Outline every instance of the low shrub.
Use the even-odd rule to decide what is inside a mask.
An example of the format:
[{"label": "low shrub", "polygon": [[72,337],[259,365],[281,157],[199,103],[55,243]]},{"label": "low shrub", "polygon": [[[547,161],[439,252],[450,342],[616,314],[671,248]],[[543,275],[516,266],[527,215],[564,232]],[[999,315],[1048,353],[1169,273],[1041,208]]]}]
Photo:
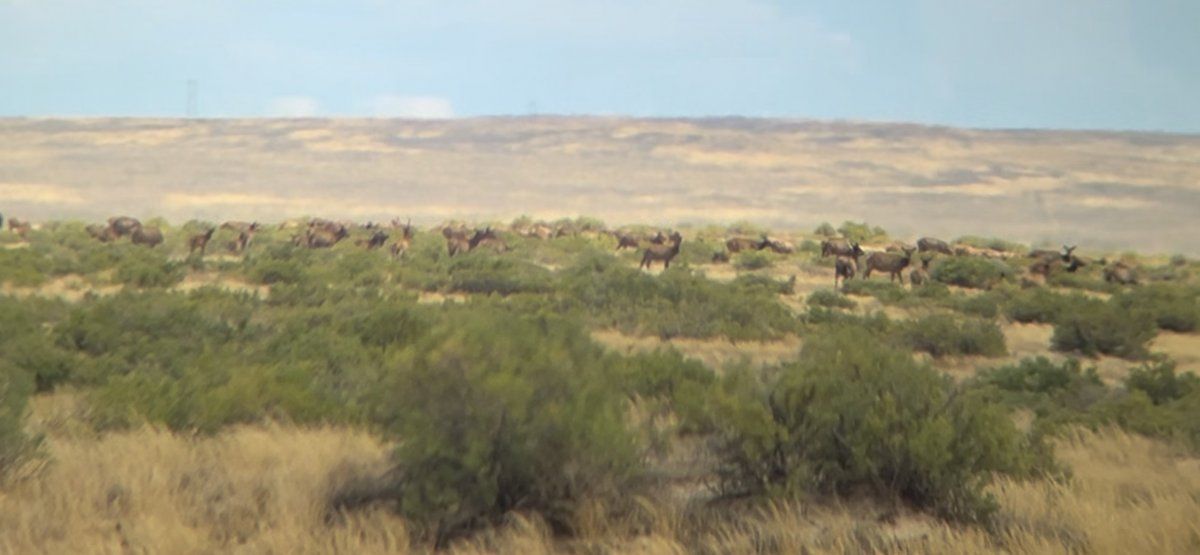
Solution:
[{"label": "low shrub", "polygon": [[1030,448],[1033,439],[1022,435],[1002,408],[971,392],[955,393],[951,382],[927,366],[915,362],[907,351],[889,348],[867,329],[851,326],[837,326],[809,337],[797,362],[782,367],[778,378],[763,384],[746,373],[731,373],[713,395],[712,409],[718,430],[719,486],[724,492],[792,496],[811,492],[845,494],[868,491],[885,498],[899,498],[948,518],[966,521],[985,521],[997,505],[984,488],[995,473],[1025,474],[1036,466],[1031,454],[1046,451]]},{"label": "low shrub", "polygon": [[945,258],[933,265],[931,272],[932,279],[950,285],[980,289],[988,289],[1003,281],[1012,278],[1013,272],[1009,267],[1001,262],[979,257],[965,256]]},{"label": "low shrub", "polygon": [[885,281],[862,279],[851,279],[844,282],[843,290],[847,295],[862,296],[872,296],[886,304],[894,304],[902,302],[908,297],[908,293],[902,286],[890,281]]},{"label": "low shrub", "polygon": [[1104,354],[1129,359],[1144,358],[1148,353],[1147,344],[1156,334],[1154,320],[1145,312],[1128,312],[1115,303],[1088,299],[1076,303],[1056,317],[1051,347],[1057,351],[1076,352],[1089,356]]},{"label": "low shrub", "polygon": [[872,227],[865,222],[858,223],[850,221],[845,221],[837,230],[840,235],[848,240],[860,243],[873,243],[886,241],[888,237],[887,232],[882,228],[877,226]]},{"label": "low shrub", "polygon": [[901,323],[899,333],[904,343],[916,351],[926,352],[935,357],[958,355],[1003,356],[1007,352],[1003,333],[993,321],[973,318],[967,319],[958,319],[947,315],[937,314],[914,320]]},{"label": "low shrub", "polygon": [[748,251],[740,253],[735,256],[733,261],[734,265],[738,270],[749,271],[764,269],[773,266],[773,261],[771,255],[762,251]]},{"label": "low shrub", "polygon": [[1200,298],[1195,290],[1190,290],[1182,286],[1157,283],[1133,289],[1116,296],[1116,303],[1125,310],[1131,312],[1145,312],[1153,318],[1158,328],[1178,332],[1192,332],[1200,328]]},{"label": "low shrub", "polygon": [[811,306],[817,306],[829,308],[835,308],[850,309],[855,307],[856,303],[850,299],[833,291],[827,290],[818,290],[811,293],[807,299],[807,304]]},{"label": "low shrub", "polygon": [[157,288],[170,287],[182,281],[186,274],[186,269],[183,264],[171,260],[161,252],[137,246],[131,246],[124,250],[116,266],[115,280],[127,286],[143,288]]},{"label": "low shrub", "polygon": [[1200,378],[1193,373],[1176,374],[1176,362],[1168,360],[1163,360],[1145,364],[1137,368],[1131,369],[1124,382],[1127,389],[1131,391],[1140,391],[1146,394],[1153,404],[1161,405],[1184,398],[1200,390]]},{"label": "low shrub", "polygon": [[0,480],[4,479],[9,473],[31,454],[36,446],[36,442],[26,434],[24,425],[28,400],[34,389],[34,381],[29,373],[13,366],[0,358]]},{"label": "low shrub", "polygon": [[449,265],[451,289],[458,292],[471,293],[508,295],[516,293],[545,293],[553,288],[553,277],[550,271],[540,266],[524,261],[481,253],[472,253],[469,255],[455,258]]},{"label": "low shrub", "polygon": [[1059,316],[1087,303],[1088,299],[1080,294],[1062,295],[1040,287],[1018,291],[1007,303],[1006,313],[1009,318],[1015,321],[1025,323],[1053,323],[1058,320]]}]

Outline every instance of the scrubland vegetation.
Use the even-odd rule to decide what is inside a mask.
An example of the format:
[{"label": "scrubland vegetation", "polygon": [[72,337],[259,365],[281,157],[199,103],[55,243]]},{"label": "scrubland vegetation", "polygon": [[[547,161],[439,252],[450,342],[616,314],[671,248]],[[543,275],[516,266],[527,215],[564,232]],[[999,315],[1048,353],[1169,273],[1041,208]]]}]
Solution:
[{"label": "scrubland vegetation", "polygon": [[[639,252],[619,252],[599,221],[558,221],[564,236],[547,240],[503,232],[507,248],[449,255],[441,233],[420,231],[399,257],[344,241],[327,250],[299,247],[283,229],[264,228],[243,253],[228,252],[229,231],[217,232],[207,256],[189,255],[185,240],[208,224],[160,225],[167,241],[157,248],[94,241],[79,223],[47,224],[0,251],[0,552],[146,551],[151,552],[611,552],[1193,552],[1200,549],[1200,379],[1150,346],[1158,333],[1194,334],[1200,321],[1200,293],[1187,260],[1167,262],[1171,278],[1126,287],[1104,282],[1097,266],[1030,284],[1018,259],[938,255],[930,266],[931,283],[915,286],[855,278],[838,292],[815,239],[838,234],[876,245],[890,240],[884,230],[850,222],[791,239],[802,247],[789,254],[752,249],[721,265],[711,261],[728,235],[767,236],[762,229],[691,229],[670,269],[638,270]],[[730,346],[790,339],[803,345],[783,362],[711,364],[670,347],[676,339]],[[1004,327],[1013,322],[1054,326],[1040,357],[1011,357]],[[662,349],[624,353],[597,339],[600,333],[660,339]],[[1095,365],[1111,358],[1129,368],[1121,379],[1102,379]],[[960,243],[1001,252],[1020,248],[999,239],[964,238]],[[976,367],[974,375],[950,377],[947,363]]]}]

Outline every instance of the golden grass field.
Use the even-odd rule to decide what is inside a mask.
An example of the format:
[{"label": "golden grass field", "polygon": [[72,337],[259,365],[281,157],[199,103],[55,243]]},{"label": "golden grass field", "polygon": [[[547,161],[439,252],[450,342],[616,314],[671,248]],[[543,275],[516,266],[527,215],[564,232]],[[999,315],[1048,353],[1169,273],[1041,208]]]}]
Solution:
[{"label": "golden grass field", "polygon": [[973,130],[900,124],[730,118],[704,119],[635,119],[612,117],[518,117],[425,121],[353,119],[223,120],[133,119],[0,119],[0,213],[39,219],[98,219],[118,213],[183,221],[193,218],[275,221],[304,214],[372,221],[405,216],[425,225],[452,218],[482,220],[586,214],[617,224],[635,222],[667,225],[748,220],[779,229],[811,229],[822,221],[867,220],[900,236],[977,234],[1048,244],[1077,243],[1096,249],[1199,254],[1200,136],[1147,133]]},{"label": "golden grass field", "polygon": [[[0,553],[400,553],[412,550],[403,520],[384,508],[332,516],[324,509],[328,494],[338,481],[381,472],[387,465],[387,444],[367,433],[350,428],[267,425],[237,427],[207,438],[177,434],[149,427],[97,436],[75,426],[81,406],[71,393],[59,393],[37,399],[31,426],[45,434],[48,457],[39,469],[0,493]],[[1001,479],[991,487],[1003,507],[993,539],[980,530],[949,525],[933,518],[864,501],[806,502],[766,505],[717,517],[674,496],[640,499],[634,512],[623,516],[580,515],[580,537],[556,540],[536,519],[513,515],[508,525],[451,546],[454,553],[691,553],[803,553],[893,552],[954,554],[988,552],[1051,553],[1195,553],[1200,547],[1200,459],[1182,457],[1166,445],[1116,430],[1096,432],[1078,431],[1057,442],[1057,455],[1074,473],[1065,481],[1021,482]]]}]

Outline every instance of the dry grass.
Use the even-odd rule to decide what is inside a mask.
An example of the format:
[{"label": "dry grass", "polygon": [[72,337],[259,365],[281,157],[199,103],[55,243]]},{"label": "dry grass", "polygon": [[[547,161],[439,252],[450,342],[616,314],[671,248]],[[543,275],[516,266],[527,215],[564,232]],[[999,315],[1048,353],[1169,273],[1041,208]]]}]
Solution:
[{"label": "dry grass", "polygon": [[747,362],[754,366],[764,366],[777,364],[795,359],[799,355],[801,344],[800,337],[789,336],[773,341],[745,341],[733,342],[725,338],[701,339],[679,337],[666,340],[656,337],[629,336],[615,330],[598,330],[591,334],[593,339],[602,345],[624,354],[639,352],[648,352],[664,348],[673,348],[686,357],[697,360],[716,370],[720,370],[733,363]]},{"label": "dry grass", "polygon": [[[412,544],[404,520],[380,508],[329,519],[325,501],[337,484],[352,477],[380,472],[386,465],[387,445],[365,432],[344,428],[301,428],[267,425],[232,428],[210,438],[182,435],[151,428],[96,436],[68,425],[83,409],[74,395],[58,394],[36,400],[32,427],[47,434],[47,459],[36,472],[0,490],[0,553],[397,553],[427,550]],[[808,501],[757,506],[709,505],[670,496],[636,500],[632,509],[616,516],[601,506],[588,506],[578,515],[580,536],[569,540],[554,537],[538,519],[516,514],[504,525],[453,545],[453,553],[571,553],[834,553],[859,552],[960,553],[989,552],[1042,553],[1194,553],[1200,550],[1200,460],[1183,457],[1162,443],[1112,430],[1097,433],[1078,430],[1058,443],[1058,457],[1072,469],[1074,477],[1061,483],[1001,480],[992,487],[1002,506],[995,535],[978,528],[953,526],[910,511],[863,501]]]}]

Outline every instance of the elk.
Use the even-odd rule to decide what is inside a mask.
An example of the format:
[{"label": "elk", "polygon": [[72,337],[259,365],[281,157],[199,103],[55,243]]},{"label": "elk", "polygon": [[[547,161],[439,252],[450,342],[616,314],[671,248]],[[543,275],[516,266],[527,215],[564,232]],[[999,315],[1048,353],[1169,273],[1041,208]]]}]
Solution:
[{"label": "elk", "polygon": [[133,244],[144,245],[153,248],[163,242],[163,236],[159,228],[154,226],[146,226],[138,225],[130,235],[131,240]]},{"label": "elk", "polygon": [[[411,219],[410,221],[399,228],[402,230],[402,237],[391,244],[389,249],[393,258],[399,258],[403,256],[411,246],[413,235],[413,229],[411,225]],[[397,224],[399,220],[393,220],[393,225]]]},{"label": "elk", "polygon": [[[335,224],[337,230],[332,230],[324,227],[320,227],[315,229],[310,229],[306,239],[306,245],[310,248],[330,248],[349,235],[345,227],[339,224]],[[239,239],[247,235],[244,233],[239,235]]]},{"label": "elk", "polygon": [[910,244],[906,243],[902,241],[894,241],[894,242],[886,246],[885,249],[886,252],[902,252],[906,249],[910,249],[915,248]]},{"label": "elk", "polygon": [[795,248],[792,243],[785,241],[772,239],[764,237],[765,242],[766,240],[765,248],[769,249],[773,252],[779,254],[791,254],[795,252]]},{"label": "elk", "polygon": [[642,261],[639,265],[639,269],[644,268],[649,269],[654,261],[662,261],[664,270],[668,268],[671,261],[679,252],[682,241],[681,235],[676,231],[669,234],[670,244],[654,244],[647,247],[643,253]]},{"label": "elk", "polygon": [[240,233],[251,233],[257,231],[260,226],[257,222],[231,221],[227,221],[221,224],[220,228],[229,230]]},{"label": "elk", "polygon": [[365,246],[369,251],[383,246],[389,237],[390,236],[382,231],[375,231],[368,239],[355,241],[358,246]]},{"label": "elk", "polygon": [[1106,282],[1122,285],[1134,285],[1138,284],[1137,276],[1131,267],[1122,262],[1118,261],[1104,268],[1103,275]]},{"label": "elk", "polygon": [[930,276],[928,270],[929,264],[931,259],[927,257],[921,257],[921,267],[912,269],[909,275],[911,285],[916,286],[923,285],[930,282]]},{"label": "elk", "polygon": [[1031,251],[1026,255],[1030,258],[1037,259],[1060,258],[1064,261],[1069,260],[1069,255],[1064,253],[1065,252],[1040,249],[1036,249]]},{"label": "elk", "polygon": [[217,228],[209,228],[203,233],[191,236],[188,241],[189,251],[189,257],[198,249],[203,257],[208,243],[211,239],[216,229]]},{"label": "elk", "polygon": [[838,282],[840,278],[843,287],[845,287],[846,280],[853,279],[857,271],[858,264],[856,259],[850,256],[838,255],[835,260],[835,276],[834,289],[838,289]]},{"label": "elk", "polygon": [[822,257],[826,257],[830,255],[843,256],[849,256],[856,259],[865,253],[857,242],[852,242],[845,239],[828,239],[822,242]]},{"label": "elk", "polygon": [[636,249],[640,247],[640,241],[635,235],[621,231],[613,231],[612,233],[619,243],[615,249],[619,251],[625,248],[631,248]]},{"label": "elk", "polygon": [[504,252],[508,250],[508,245],[490,226],[482,230],[477,230],[468,241],[466,250],[471,251],[480,246],[491,246],[498,252]]},{"label": "elk", "polygon": [[909,266],[913,255],[915,251],[912,249],[905,249],[903,254],[875,252],[868,256],[864,273],[864,279],[868,279],[873,270],[884,271],[890,273],[890,281],[894,281],[898,278],[901,284],[904,284],[902,271]]},{"label": "elk", "polygon": [[761,250],[767,247],[770,242],[765,234],[761,239],[757,240],[744,237],[734,237],[727,240],[725,244],[729,253],[738,253],[744,250]]},{"label": "elk", "polygon": [[20,220],[16,218],[9,218],[8,225],[9,230],[19,236],[23,240],[27,239],[28,234],[32,228],[32,224],[27,221]]},{"label": "elk", "polygon": [[948,255],[952,255],[953,254],[949,245],[944,241],[930,237],[923,237],[918,240],[917,245],[919,252],[923,253],[928,252],[933,252]]},{"label": "elk", "polygon": [[110,227],[97,224],[93,224],[86,226],[85,230],[93,238],[101,242],[108,242],[114,240],[116,237]]},{"label": "elk", "polygon": [[141,227],[141,222],[134,218],[126,216],[119,216],[108,219],[108,226],[111,231],[111,235],[115,238],[119,238],[127,235],[131,235],[136,229]]},{"label": "elk", "polygon": [[442,228],[442,233],[447,242],[448,255],[452,257],[461,252],[467,252],[470,248],[469,239],[467,236],[467,230],[462,227],[452,227],[448,226]]}]

